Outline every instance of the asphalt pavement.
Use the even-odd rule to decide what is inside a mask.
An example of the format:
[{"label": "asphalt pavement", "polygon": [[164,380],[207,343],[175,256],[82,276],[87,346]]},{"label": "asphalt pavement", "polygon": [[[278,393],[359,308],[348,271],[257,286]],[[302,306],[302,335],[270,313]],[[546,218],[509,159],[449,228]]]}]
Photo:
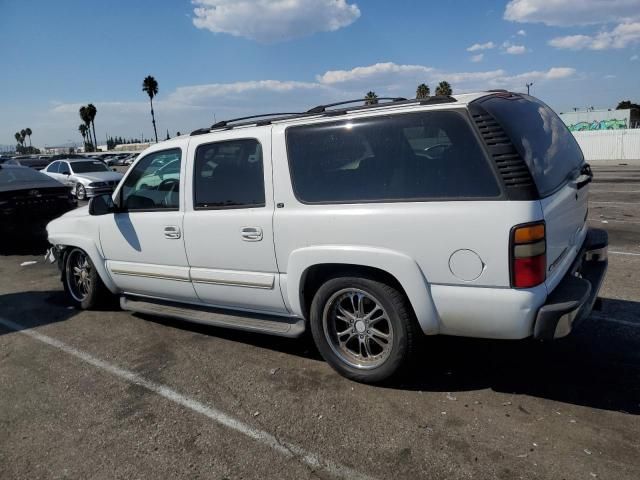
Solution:
[{"label": "asphalt pavement", "polygon": [[42,260],[46,242],[21,240],[0,248],[0,478],[113,478],[300,479],[304,478],[451,479],[640,479],[640,168],[627,166],[594,168],[596,180],[591,186],[590,223],[610,231],[610,268],[602,293],[604,310],[596,312],[567,339],[547,344],[530,341],[493,341],[446,337],[428,337],[409,372],[383,388],[358,384],[338,376],[319,356],[309,338],[293,340],[232,331],[123,312],[115,308],[83,313],[68,306],[56,268]]}]

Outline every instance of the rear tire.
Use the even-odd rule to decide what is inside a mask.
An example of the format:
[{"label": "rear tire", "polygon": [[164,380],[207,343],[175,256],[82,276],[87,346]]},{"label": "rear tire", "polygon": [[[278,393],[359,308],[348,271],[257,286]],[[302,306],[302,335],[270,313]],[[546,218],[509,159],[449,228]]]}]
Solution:
[{"label": "rear tire", "polygon": [[313,337],[317,347],[323,357],[334,369],[347,378],[364,383],[378,383],[384,381],[397,374],[414,352],[420,334],[420,330],[405,295],[392,286],[373,279],[354,277],[341,277],[329,280],[320,287],[314,297],[310,311],[310,324]]},{"label": "rear tire", "polygon": [[63,265],[63,283],[64,289],[70,299],[77,308],[85,310],[91,310],[101,305],[109,295],[109,291],[105,286],[99,276],[92,261],[87,253],[78,248],[74,248],[65,255]]}]

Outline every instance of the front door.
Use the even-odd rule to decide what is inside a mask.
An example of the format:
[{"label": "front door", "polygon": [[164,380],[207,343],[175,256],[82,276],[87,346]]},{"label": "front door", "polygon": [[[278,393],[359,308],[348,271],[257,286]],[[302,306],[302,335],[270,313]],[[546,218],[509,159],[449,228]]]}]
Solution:
[{"label": "front door", "polygon": [[119,288],[127,293],[179,301],[195,302],[197,299],[189,278],[189,269],[184,245],[183,224],[184,213],[181,207],[181,188],[184,181],[184,157],[186,149],[175,148],[146,154],[128,174],[116,193],[121,212],[103,216],[100,225],[100,238],[108,270]]},{"label": "front door", "polygon": [[281,295],[273,241],[272,222],[274,210],[271,177],[271,145],[270,128],[248,136],[241,131],[230,132],[224,141],[216,142],[203,138],[191,141],[189,157],[194,180],[185,195],[187,205],[184,221],[185,246],[191,268],[190,273],[194,288],[201,302],[210,305],[281,314],[286,314],[286,309]]}]

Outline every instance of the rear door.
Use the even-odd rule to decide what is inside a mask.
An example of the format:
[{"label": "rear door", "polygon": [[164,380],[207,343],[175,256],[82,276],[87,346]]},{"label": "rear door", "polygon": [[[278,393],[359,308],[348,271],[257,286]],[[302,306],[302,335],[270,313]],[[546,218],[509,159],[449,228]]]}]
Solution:
[{"label": "rear door", "polygon": [[586,221],[588,206],[588,181],[590,177],[581,150],[574,137],[559,117],[545,103],[526,95],[518,95],[507,98],[495,97],[482,102],[482,106],[497,119],[529,167],[538,191],[546,225],[547,257],[547,288],[551,291],[563,277],[580,248],[586,234]]},{"label": "rear door", "polygon": [[287,312],[280,290],[278,270],[274,251],[273,220],[274,209],[271,174],[271,128],[258,128],[249,132],[241,130],[226,132],[224,138],[216,141],[214,136],[193,137],[189,147],[190,173],[192,180],[186,193],[187,206],[184,221],[184,235],[193,286],[201,302],[209,305],[280,314]]}]

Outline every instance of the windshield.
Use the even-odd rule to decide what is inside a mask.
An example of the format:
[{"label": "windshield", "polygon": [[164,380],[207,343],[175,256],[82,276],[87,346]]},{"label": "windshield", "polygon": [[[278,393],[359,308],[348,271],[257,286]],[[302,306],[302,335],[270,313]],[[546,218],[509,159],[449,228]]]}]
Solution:
[{"label": "windshield", "polygon": [[70,165],[74,173],[104,172],[109,171],[106,165],[99,161],[85,161],[81,162],[75,162]]},{"label": "windshield", "polygon": [[29,168],[8,168],[0,168],[0,185],[14,184],[19,183],[46,182],[57,183],[49,177],[34,170]]}]

